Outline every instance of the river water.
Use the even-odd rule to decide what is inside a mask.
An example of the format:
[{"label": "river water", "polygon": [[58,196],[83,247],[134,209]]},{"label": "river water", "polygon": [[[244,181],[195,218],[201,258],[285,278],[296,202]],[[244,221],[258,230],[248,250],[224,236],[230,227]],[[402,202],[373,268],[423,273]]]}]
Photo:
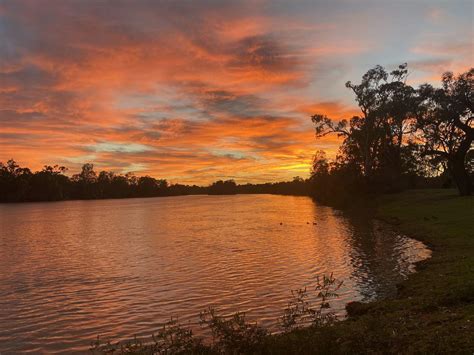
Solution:
[{"label": "river water", "polygon": [[317,276],[332,274],[344,283],[332,305],[342,317],[345,303],[355,300],[368,300],[393,294],[396,284],[414,270],[414,262],[428,257],[431,253],[422,243],[390,231],[379,223],[364,215],[349,217],[331,208],[318,205],[306,197],[267,195],[236,195],[232,196],[188,196],[159,198],[12,204],[0,206],[0,353],[21,352],[84,352],[98,335],[116,340],[149,335],[173,316],[183,323],[196,324],[200,312],[210,305],[223,315],[239,311],[247,312],[249,318],[272,330],[278,330],[278,320],[290,297],[290,290],[304,287],[313,288]]}]

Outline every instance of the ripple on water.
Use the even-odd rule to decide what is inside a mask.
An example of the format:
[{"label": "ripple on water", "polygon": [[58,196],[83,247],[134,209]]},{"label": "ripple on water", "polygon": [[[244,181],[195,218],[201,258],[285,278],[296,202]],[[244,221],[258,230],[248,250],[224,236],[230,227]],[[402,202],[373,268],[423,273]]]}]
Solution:
[{"label": "ripple on water", "polygon": [[352,218],[326,207],[315,205],[311,199],[304,197],[261,195],[239,195],[235,196],[193,196],[164,198],[0,205],[0,352],[38,352],[85,351],[97,335],[119,339],[139,335],[148,335],[173,316],[185,323],[196,324],[199,312],[210,306],[216,307],[222,315],[245,310],[249,317],[274,330],[293,289],[314,286],[317,276],[333,272],[338,279],[344,280],[339,299],[333,303],[334,309],[343,315],[345,303],[354,300],[368,300],[389,295],[395,291],[395,285],[414,270],[414,262],[429,257],[430,252],[422,243],[395,233],[369,218]]}]

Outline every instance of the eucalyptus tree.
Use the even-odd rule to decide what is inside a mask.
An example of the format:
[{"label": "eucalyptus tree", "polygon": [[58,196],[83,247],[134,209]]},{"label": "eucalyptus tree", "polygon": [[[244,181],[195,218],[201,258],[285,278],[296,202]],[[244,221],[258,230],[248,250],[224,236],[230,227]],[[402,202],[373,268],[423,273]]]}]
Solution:
[{"label": "eucalyptus tree", "polygon": [[469,172],[473,165],[473,160],[474,120],[474,68],[456,76],[450,72],[444,73],[442,77],[442,88],[435,88],[428,84],[422,85],[418,90],[422,103],[418,117],[417,126],[421,131],[425,150],[425,154],[438,157],[445,161],[449,172],[456,184],[461,195],[470,195],[472,191],[472,183],[470,179]]},{"label": "eucalyptus tree", "polygon": [[11,158],[6,164],[0,162],[0,201],[5,202],[10,202],[21,201],[27,199],[29,187],[29,183],[31,179],[32,173],[30,169],[21,167]]},{"label": "eucalyptus tree", "polygon": [[416,90],[406,84],[408,73],[407,64],[402,64],[395,70],[389,73],[381,66],[376,66],[363,75],[361,84],[346,83],[346,87],[352,90],[362,114],[353,117],[349,120],[345,119],[337,121],[320,114],[313,115],[312,120],[315,126],[316,136],[320,137],[330,134],[336,134],[344,139],[341,149],[343,159],[348,163],[356,165],[367,182],[373,181],[376,175],[386,178],[396,178],[402,173],[401,162],[402,145],[406,142],[406,135],[412,133],[414,128],[414,114],[416,106]]},{"label": "eucalyptus tree", "polygon": [[64,174],[67,172],[67,168],[63,166],[53,165],[55,166],[45,165],[41,171],[38,171],[33,174],[30,180],[29,192],[28,200],[37,201],[55,201],[67,199],[69,197],[70,183],[70,179]]},{"label": "eucalyptus tree", "polygon": [[100,197],[100,191],[98,191],[97,180],[97,174],[94,170],[94,165],[90,163],[87,163],[82,166],[81,172],[73,175],[71,179],[75,186],[74,197],[84,199],[94,199]]}]

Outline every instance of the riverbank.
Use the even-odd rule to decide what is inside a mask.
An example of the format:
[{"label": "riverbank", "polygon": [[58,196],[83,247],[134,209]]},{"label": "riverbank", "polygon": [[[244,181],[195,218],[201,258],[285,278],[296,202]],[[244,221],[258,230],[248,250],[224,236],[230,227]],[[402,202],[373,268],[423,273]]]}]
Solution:
[{"label": "riverbank", "polygon": [[413,274],[399,286],[399,295],[393,299],[379,301],[368,304],[354,304],[348,307],[350,318],[333,326],[316,330],[309,328],[283,335],[271,337],[265,347],[267,353],[467,353],[472,354],[474,345],[474,197],[458,197],[456,190],[411,190],[399,194],[382,196],[377,201],[377,217],[396,225],[397,230],[425,242],[433,251],[433,257],[417,265],[417,273]]}]

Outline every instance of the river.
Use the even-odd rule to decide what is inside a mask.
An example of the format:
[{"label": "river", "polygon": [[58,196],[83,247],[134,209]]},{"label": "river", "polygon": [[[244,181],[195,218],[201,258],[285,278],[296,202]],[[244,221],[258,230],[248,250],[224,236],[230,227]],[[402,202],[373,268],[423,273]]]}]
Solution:
[{"label": "river", "polygon": [[422,243],[393,232],[366,215],[351,217],[331,208],[316,204],[308,197],[265,195],[236,195],[232,196],[188,196],[159,198],[12,204],[0,204],[0,353],[21,352],[85,352],[97,335],[116,340],[149,335],[173,316],[183,323],[196,324],[200,311],[211,305],[221,314],[230,314],[237,311],[247,312],[249,318],[272,330],[278,330],[278,320],[290,297],[290,290],[305,287],[312,288],[318,276],[332,274],[344,283],[332,305],[334,310],[343,316],[345,303],[355,300],[368,300],[393,294],[397,283],[414,271],[414,262],[428,257],[431,253]]}]

